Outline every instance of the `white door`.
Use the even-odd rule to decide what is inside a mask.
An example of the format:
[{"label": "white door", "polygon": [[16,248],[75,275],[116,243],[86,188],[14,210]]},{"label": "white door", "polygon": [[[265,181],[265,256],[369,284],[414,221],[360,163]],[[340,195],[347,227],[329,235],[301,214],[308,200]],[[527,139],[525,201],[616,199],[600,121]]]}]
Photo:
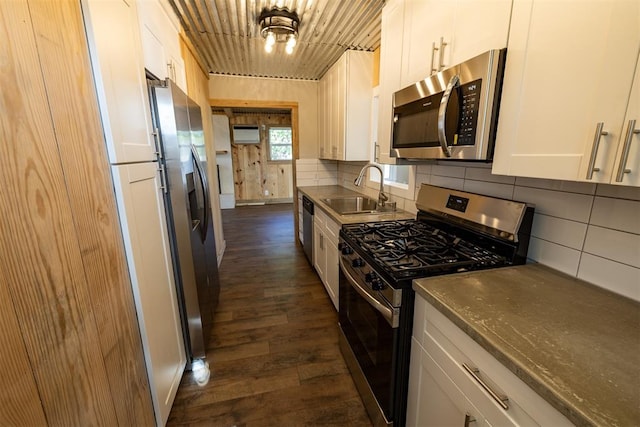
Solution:
[{"label": "white door", "polygon": [[376,162],[388,164],[395,164],[397,159],[390,157],[393,109],[392,105],[393,93],[400,89],[401,65],[403,54],[403,36],[404,2],[399,0],[388,0],[382,11],[380,65],[380,81],[377,124],[377,138],[374,157]]},{"label": "white door", "polygon": [[621,135],[621,139],[619,143],[611,182],[612,184],[640,186],[640,57],[639,55],[634,80],[630,94],[629,101]]},{"label": "white door", "polygon": [[512,0],[457,0],[455,16],[455,30],[450,48],[449,65],[458,64],[492,49],[501,49],[506,47],[508,36],[512,4]]},{"label": "white door", "polygon": [[172,406],[186,363],[186,359],[168,238],[164,207],[163,194],[161,189],[157,163],[151,162],[129,165],[113,166],[112,169],[121,223],[144,350],[148,376],[158,425],[165,424]]},{"label": "white door", "polygon": [[[493,173],[554,179],[608,182],[611,176],[616,148],[620,135],[640,45],[639,2],[634,0],[570,1],[515,1],[513,8],[493,167]],[[589,180],[587,176],[588,167],[595,140],[599,140],[594,167],[598,169]],[[603,130],[608,134],[595,138],[598,123],[604,123]]]},{"label": "white door", "polygon": [[110,162],[118,163],[142,162],[155,160],[155,143],[151,135],[150,113],[140,36],[136,7],[136,2],[120,0],[82,0],[83,11],[100,109]]}]

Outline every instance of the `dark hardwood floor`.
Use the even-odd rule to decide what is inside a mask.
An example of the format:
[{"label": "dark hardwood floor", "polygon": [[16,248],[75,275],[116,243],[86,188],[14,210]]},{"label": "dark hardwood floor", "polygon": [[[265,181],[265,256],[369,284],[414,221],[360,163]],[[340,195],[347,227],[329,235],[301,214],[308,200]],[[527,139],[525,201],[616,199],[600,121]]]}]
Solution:
[{"label": "dark hardwood floor", "polygon": [[208,352],[211,374],[210,382],[203,387],[197,386],[189,371],[185,373],[169,418],[168,425],[245,426],[371,426],[361,401],[338,347],[337,314],[321,282],[294,241],[292,204],[249,206],[223,211],[224,232],[227,246],[220,270],[221,289],[219,306],[215,316]]}]

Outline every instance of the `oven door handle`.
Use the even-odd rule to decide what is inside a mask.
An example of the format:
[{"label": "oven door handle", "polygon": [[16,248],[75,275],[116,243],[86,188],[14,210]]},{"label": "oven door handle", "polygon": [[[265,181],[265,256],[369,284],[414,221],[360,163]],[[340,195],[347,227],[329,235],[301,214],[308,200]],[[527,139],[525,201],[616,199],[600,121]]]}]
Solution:
[{"label": "oven door handle", "polygon": [[399,309],[394,307],[390,307],[386,304],[380,302],[367,292],[367,290],[360,286],[349,272],[345,266],[342,258],[340,258],[340,267],[345,277],[353,288],[374,308],[381,314],[390,325],[394,329],[399,327]]}]

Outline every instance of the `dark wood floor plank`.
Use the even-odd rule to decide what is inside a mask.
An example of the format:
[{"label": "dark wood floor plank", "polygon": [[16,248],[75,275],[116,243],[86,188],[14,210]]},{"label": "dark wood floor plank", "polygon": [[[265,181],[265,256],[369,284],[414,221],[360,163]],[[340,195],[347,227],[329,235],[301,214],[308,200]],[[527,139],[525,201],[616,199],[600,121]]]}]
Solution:
[{"label": "dark wood floor plank", "polygon": [[211,381],[204,386],[198,386],[190,373],[186,373],[181,384],[168,422],[168,426],[371,426],[369,420],[338,347],[338,316],[320,280],[294,241],[292,205],[268,205],[259,207],[251,206],[222,211],[227,246],[220,270],[221,289],[219,306],[215,316],[208,347],[208,361],[211,366]]}]

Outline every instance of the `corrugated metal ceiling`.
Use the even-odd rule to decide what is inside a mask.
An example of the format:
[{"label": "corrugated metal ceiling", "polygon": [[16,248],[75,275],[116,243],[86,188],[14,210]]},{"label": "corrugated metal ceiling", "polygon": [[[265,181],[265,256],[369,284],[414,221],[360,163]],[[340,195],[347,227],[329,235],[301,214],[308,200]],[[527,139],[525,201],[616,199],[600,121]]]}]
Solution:
[{"label": "corrugated metal ceiling", "polygon": [[[372,51],[380,45],[381,10],[385,0],[168,0],[179,18],[186,33],[211,73],[230,75],[318,80],[346,49],[352,49]],[[278,43],[273,52],[267,54],[264,49],[264,40],[260,34],[259,15],[264,8],[270,9],[274,7],[285,7],[298,13],[300,20],[298,44],[291,55],[285,54],[284,43]]]}]

